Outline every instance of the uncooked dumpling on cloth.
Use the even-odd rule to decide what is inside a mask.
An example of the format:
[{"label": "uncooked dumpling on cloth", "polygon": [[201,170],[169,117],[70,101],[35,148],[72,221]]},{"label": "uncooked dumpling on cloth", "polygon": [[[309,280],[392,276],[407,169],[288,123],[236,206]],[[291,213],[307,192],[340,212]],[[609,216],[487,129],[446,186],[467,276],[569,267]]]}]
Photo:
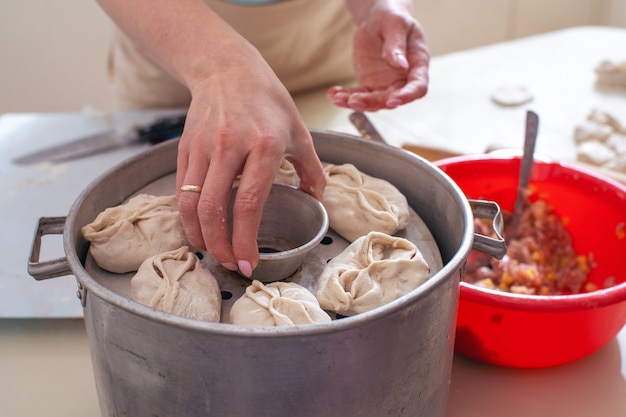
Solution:
[{"label": "uncooked dumpling on cloth", "polygon": [[577,146],[577,160],[594,165],[602,165],[612,160],[617,155],[614,151],[604,143],[593,141],[586,141]]},{"label": "uncooked dumpling on cloth", "polygon": [[132,295],[134,300],[155,309],[193,319],[214,322],[220,322],[221,304],[221,294],[219,285],[210,271],[202,265],[199,259],[186,245],[178,249],[153,256],[144,261],[131,280]]},{"label": "uncooked dumpling on cloth", "polygon": [[626,134],[615,133],[609,137],[605,144],[618,154],[618,156],[626,156]]},{"label": "uncooked dumpling on cloth", "polygon": [[622,154],[620,154],[611,160],[603,164],[602,167],[616,171],[624,173],[626,173],[626,153]]},{"label": "uncooked dumpling on cloth", "polygon": [[574,134],[575,143],[579,144],[591,141],[604,142],[610,137],[614,130],[608,125],[602,124],[592,121],[584,121],[579,124],[575,127]]},{"label": "uncooked dumpling on cloth", "polygon": [[392,184],[388,181],[370,176],[361,172],[352,164],[335,165],[329,164],[324,168],[328,179],[322,201],[328,213],[330,227],[344,238],[351,242],[372,231],[382,232],[391,235],[405,228],[409,221],[409,207],[405,196]]},{"label": "uncooked dumpling on cloth", "polygon": [[82,227],[81,231],[86,240],[91,243],[89,252],[100,267],[113,273],[124,273],[134,271],[149,257],[161,253],[179,248],[187,243],[178,210],[175,196],[156,196],[145,194],[141,194],[132,198],[126,203],[114,207],[108,208],[99,214],[93,222]]},{"label": "uncooked dumpling on cloth", "polygon": [[626,127],[622,125],[620,120],[605,111],[598,109],[593,109],[587,117],[588,121],[599,124],[608,126],[615,132],[621,132],[626,133]]},{"label": "uncooked dumpling on cloth", "polygon": [[523,105],[533,100],[533,94],[523,85],[505,85],[497,88],[491,93],[491,98],[493,102],[501,106],[512,107]]},{"label": "uncooked dumpling on cloth", "polygon": [[416,245],[406,239],[377,232],[372,232],[352,243],[346,249],[327,264],[319,277],[316,297],[323,309],[348,316],[366,312],[398,298],[416,288],[429,278],[430,268]]},{"label": "uncooked dumpling on cloth", "polygon": [[302,286],[293,282],[273,282],[266,285],[255,279],[251,285],[247,287],[245,292],[232,306],[230,313],[231,323],[241,325],[274,326],[308,324],[330,322],[331,318],[326,312],[322,310],[315,296]]}]

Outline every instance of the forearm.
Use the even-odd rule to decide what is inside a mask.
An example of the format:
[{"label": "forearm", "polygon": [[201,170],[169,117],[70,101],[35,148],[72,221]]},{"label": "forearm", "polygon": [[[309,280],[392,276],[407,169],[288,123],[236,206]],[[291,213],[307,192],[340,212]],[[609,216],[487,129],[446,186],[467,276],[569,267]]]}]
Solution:
[{"label": "forearm", "polygon": [[238,59],[239,52],[256,53],[255,49],[205,4],[199,0],[98,0],[99,4],[125,34],[131,38],[143,52],[164,68],[190,89],[201,80],[220,70],[225,71],[231,64],[232,60]]},{"label": "forearm", "polygon": [[387,7],[398,8],[410,12],[412,8],[412,0],[345,0],[347,7],[351,14],[356,25],[360,25],[365,19],[367,15],[374,6],[378,7],[382,6]]}]

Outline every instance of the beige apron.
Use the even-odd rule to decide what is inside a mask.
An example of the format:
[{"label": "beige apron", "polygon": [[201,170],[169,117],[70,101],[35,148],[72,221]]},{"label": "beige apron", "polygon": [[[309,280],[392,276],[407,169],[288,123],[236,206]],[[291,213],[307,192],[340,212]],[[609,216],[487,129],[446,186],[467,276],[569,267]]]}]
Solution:
[{"label": "beige apron", "polygon": [[[355,27],[343,0],[287,0],[260,6],[241,5],[218,0],[203,0],[219,15],[258,49],[291,93],[296,93],[310,89],[348,81],[354,78],[352,63],[352,39]],[[135,109],[165,107],[188,107],[191,98],[188,90],[142,53],[118,30],[115,36],[109,56],[109,70],[113,83],[116,107],[123,109]]]}]

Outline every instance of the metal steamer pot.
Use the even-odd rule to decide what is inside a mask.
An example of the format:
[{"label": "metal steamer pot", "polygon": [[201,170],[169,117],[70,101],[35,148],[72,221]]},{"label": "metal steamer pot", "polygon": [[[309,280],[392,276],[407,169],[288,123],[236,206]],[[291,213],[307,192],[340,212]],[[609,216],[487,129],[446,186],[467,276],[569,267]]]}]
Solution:
[{"label": "metal steamer pot", "polygon": [[[245,327],[222,323],[208,323],[156,311],[133,301],[99,282],[89,273],[88,244],[79,230],[105,209],[119,204],[138,191],[175,172],[177,141],[163,143],[119,165],[92,183],[78,198],[66,218],[42,218],[36,234],[28,270],[37,280],[71,274],[77,278],[102,416],[245,416],[264,417],[291,416],[314,417],[379,416],[442,417],[445,413],[451,372],[460,275],[470,250],[477,247],[497,257],[503,246],[473,232],[473,216],[477,211],[493,210],[480,204],[473,209],[458,187],[440,170],[425,160],[406,151],[345,134],[312,130],[316,151],[322,161],[338,164],[351,163],[367,174],[388,180],[402,192],[431,231],[443,261],[443,268],[418,288],[396,300],[369,312],[323,324],[286,327]],[[42,235],[64,234],[65,258],[43,262],[38,261]]]}]

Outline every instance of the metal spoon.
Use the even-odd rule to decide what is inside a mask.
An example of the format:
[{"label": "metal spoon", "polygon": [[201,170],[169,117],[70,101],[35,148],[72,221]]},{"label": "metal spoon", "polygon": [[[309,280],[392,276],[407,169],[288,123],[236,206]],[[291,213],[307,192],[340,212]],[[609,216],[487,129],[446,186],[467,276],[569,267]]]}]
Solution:
[{"label": "metal spoon", "polygon": [[531,111],[527,111],[524,146],[520,168],[517,192],[517,196],[512,217],[506,229],[506,236],[508,240],[516,237],[522,210],[529,182],[533,164],[534,154],[538,128],[538,118],[537,114]]}]

